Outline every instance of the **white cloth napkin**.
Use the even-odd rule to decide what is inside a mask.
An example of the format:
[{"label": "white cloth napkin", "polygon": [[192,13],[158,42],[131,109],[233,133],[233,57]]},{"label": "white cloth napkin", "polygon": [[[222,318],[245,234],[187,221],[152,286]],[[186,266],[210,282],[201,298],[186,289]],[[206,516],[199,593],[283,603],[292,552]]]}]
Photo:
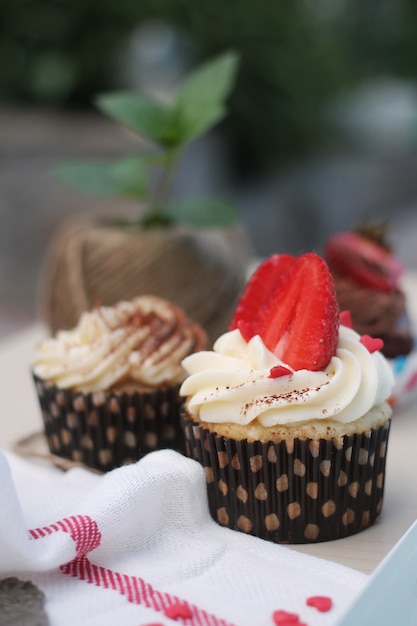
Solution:
[{"label": "white cloth napkin", "polygon": [[[192,626],[274,626],[273,612],[280,609],[298,614],[301,622],[310,626],[336,625],[342,613],[362,589],[368,579],[366,575],[334,563],[302,554],[289,548],[220,527],[211,518],[208,510],[203,470],[198,463],[169,450],[152,453],[136,464],[117,469],[102,476],[77,468],[64,473],[57,469],[30,461],[0,450],[0,578],[11,576],[33,581],[46,595],[45,608],[52,626],[116,626],[153,626],[181,624]],[[306,598],[317,595],[331,596],[334,608],[325,613],[306,605]]]}]

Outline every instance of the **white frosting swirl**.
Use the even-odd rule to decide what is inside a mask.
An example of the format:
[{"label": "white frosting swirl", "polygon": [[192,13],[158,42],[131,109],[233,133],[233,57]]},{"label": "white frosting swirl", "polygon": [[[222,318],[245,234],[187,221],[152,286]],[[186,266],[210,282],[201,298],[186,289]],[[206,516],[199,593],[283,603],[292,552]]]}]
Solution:
[{"label": "white frosting swirl", "polygon": [[99,307],[82,315],[77,326],[71,330],[58,332],[55,337],[47,339],[39,344],[35,355],[33,371],[38,376],[64,389],[69,388],[85,392],[104,391],[119,385],[140,384],[146,387],[180,383],[186,374],[180,363],[184,357],[194,351],[205,347],[206,337],[200,326],[186,318],[183,311],[166,300],[153,296],[144,295],[127,302],[121,302],[112,307]]},{"label": "white frosting swirl", "polygon": [[[371,353],[360,341],[360,337],[354,330],[341,325],[336,353],[324,371],[293,370],[267,349],[258,335],[248,342],[244,340],[239,330],[228,331],[217,340],[212,351],[204,351],[184,358],[183,365],[189,375],[181,386],[180,394],[187,397],[187,406],[190,413],[205,422],[222,423],[228,422],[246,425],[256,420],[264,426],[284,425],[318,419],[330,419],[345,423],[356,420],[389,397],[394,383],[393,375],[388,363],[379,351]],[[271,367],[282,365],[291,370],[290,374],[275,378],[269,376]]]}]

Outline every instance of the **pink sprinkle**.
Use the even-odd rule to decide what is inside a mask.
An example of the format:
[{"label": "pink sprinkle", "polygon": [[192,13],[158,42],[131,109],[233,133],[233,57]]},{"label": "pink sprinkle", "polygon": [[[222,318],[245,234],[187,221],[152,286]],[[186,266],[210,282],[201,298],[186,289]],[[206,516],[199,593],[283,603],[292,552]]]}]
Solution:
[{"label": "pink sprinkle", "polygon": [[310,596],[306,601],[307,605],[315,608],[321,612],[325,612],[329,611],[332,607],[332,598],[325,596]]},{"label": "pink sprinkle", "polygon": [[371,353],[375,352],[376,351],[381,350],[384,344],[382,339],[378,338],[375,338],[368,335],[362,335],[360,338],[360,343]]},{"label": "pink sprinkle", "polygon": [[293,372],[287,368],[283,366],[279,365],[271,368],[269,375],[269,378],[276,378],[291,374]]},{"label": "pink sprinkle", "polygon": [[186,603],[177,602],[172,605],[163,611],[167,618],[176,619],[181,618],[186,619],[192,617],[192,613],[189,607]]},{"label": "pink sprinkle", "polygon": [[290,613],[284,610],[277,610],[273,612],[272,618],[276,626],[289,626],[293,624],[300,626],[299,617],[296,613]]},{"label": "pink sprinkle", "polygon": [[351,314],[349,310],[345,310],[340,312],[339,317],[340,324],[349,327],[349,328],[353,328],[353,326]]}]

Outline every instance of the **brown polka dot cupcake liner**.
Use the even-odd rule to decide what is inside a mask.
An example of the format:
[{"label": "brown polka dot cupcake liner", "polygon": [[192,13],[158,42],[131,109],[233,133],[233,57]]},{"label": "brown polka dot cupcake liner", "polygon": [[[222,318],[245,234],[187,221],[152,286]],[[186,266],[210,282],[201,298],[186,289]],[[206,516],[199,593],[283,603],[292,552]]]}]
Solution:
[{"label": "brown polka dot cupcake liner", "polygon": [[159,449],[168,448],[184,453],[184,440],[180,422],[180,409],[179,386],[163,388],[147,393],[108,392],[88,393],[59,389],[54,385],[44,381],[33,375],[44,422],[44,429],[51,454],[79,463],[103,472],[137,461],[148,453]]},{"label": "brown polka dot cupcake liner", "polygon": [[205,470],[210,511],[213,518],[221,525],[279,543],[300,544],[333,540],[354,534],[370,526],[377,520],[382,508],[385,476],[386,455],[390,423],[363,433],[326,440],[296,439],[278,443],[229,439],[211,432],[183,413],[182,420],[185,436],[186,454],[200,462]]}]

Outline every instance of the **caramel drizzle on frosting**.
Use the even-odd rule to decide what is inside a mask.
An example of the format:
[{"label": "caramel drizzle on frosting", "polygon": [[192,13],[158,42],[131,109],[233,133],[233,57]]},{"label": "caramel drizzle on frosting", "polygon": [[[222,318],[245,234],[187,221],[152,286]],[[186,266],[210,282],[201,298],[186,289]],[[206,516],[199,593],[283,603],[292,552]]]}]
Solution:
[{"label": "caramel drizzle on frosting", "polygon": [[37,351],[34,370],[42,378],[53,382],[62,388],[75,388],[85,392],[115,388],[137,383],[151,387],[181,382],[185,375],[180,361],[186,356],[206,347],[206,335],[200,326],[187,318],[183,310],[171,303],[156,296],[145,295],[128,302],[121,302],[112,307],[99,307],[82,315],[76,328],[70,331],[60,331],[56,336],[41,343]]}]

